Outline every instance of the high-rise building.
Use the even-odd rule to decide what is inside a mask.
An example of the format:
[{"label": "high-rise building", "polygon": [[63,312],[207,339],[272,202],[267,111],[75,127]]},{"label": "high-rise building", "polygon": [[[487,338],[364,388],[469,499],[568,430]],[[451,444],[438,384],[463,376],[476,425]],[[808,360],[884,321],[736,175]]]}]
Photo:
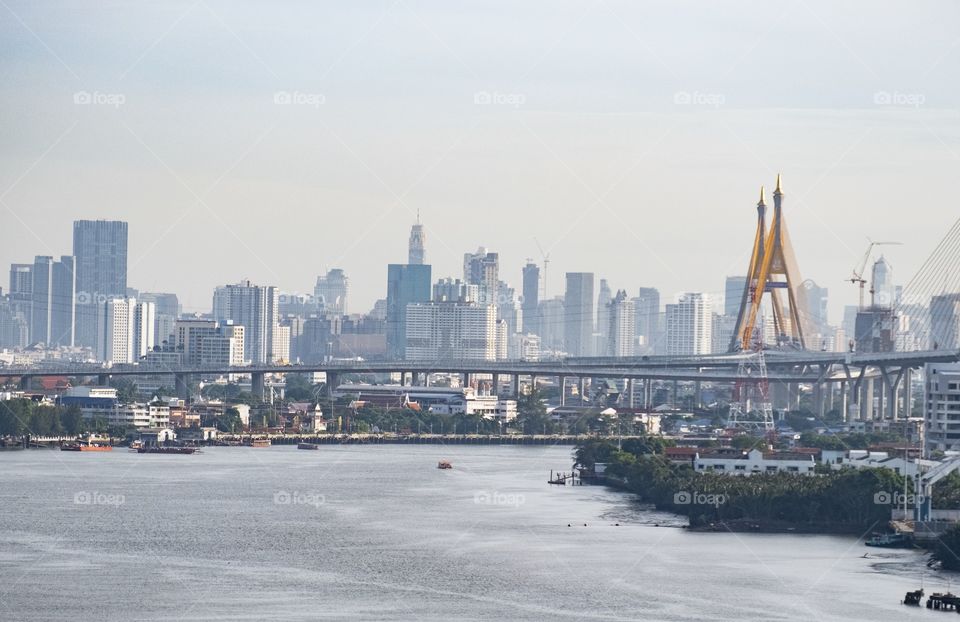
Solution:
[{"label": "high-rise building", "polygon": [[495,306],[472,303],[444,302],[410,303],[406,308],[405,327],[406,344],[404,357],[408,360],[425,360],[436,361],[453,359],[476,360],[496,360],[498,347],[496,311]]},{"label": "high-rise building", "polygon": [[539,320],[539,303],[540,269],[535,263],[529,262],[523,267],[522,278],[522,332],[530,334],[540,335]]},{"label": "high-rise building", "polygon": [[498,290],[499,282],[499,258],[497,253],[488,252],[486,248],[480,247],[476,253],[464,253],[464,281],[468,283],[478,285],[480,289],[480,304],[499,304]]},{"label": "high-rise building", "polygon": [[98,333],[100,337],[96,352],[99,360],[110,363],[135,363],[155,346],[155,304],[151,302],[139,302],[134,298],[114,298],[104,302],[98,309]]},{"label": "high-rise building", "polygon": [[956,349],[960,343],[960,293],[933,295],[930,305],[930,331],[929,346],[934,349]]},{"label": "high-rise building", "polygon": [[322,315],[348,315],[348,299],[349,287],[348,278],[342,269],[335,268],[328,271],[326,275],[318,277],[314,291],[314,295],[318,305],[318,312]]},{"label": "high-rise building", "polygon": [[0,297],[0,348],[23,348],[29,346],[29,324],[25,316],[21,313],[15,310],[8,297]]},{"label": "high-rise building", "polygon": [[621,357],[633,356],[635,352],[635,333],[636,327],[635,308],[633,300],[629,299],[625,290],[619,290],[616,295],[608,304],[607,314],[609,323],[608,336],[608,348],[607,355]]},{"label": "high-rise building", "polygon": [[76,344],[94,348],[98,345],[98,306],[111,298],[127,296],[128,224],[122,221],[90,220],[80,220],[73,223],[73,252],[76,268]]},{"label": "high-rise building", "polygon": [[747,278],[744,276],[727,276],[725,282],[724,315],[736,317],[739,311],[741,305],[742,297],[746,288]]},{"label": "high-rise building", "polygon": [[893,306],[894,302],[895,288],[893,282],[892,266],[887,262],[883,255],[875,261],[872,268],[871,283],[871,305],[878,307],[888,308]]},{"label": "high-rise building", "polygon": [[245,327],[244,335],[245,359],[255,364],[271,363],[280,360],[282,353],[275,350],[279,343],[275,343],[279,319],[278,297],[275,287],[253,285],[249,280],[233,285],[216,288],[213,301],[213,315],[215,320],[221,323],[231,322]]},{"label": "high-rise building", "polygon": [[245,364],[244,351],[244,326],[232,323],[220,324],[214,320],[194,319],[177,320],[174,331],[174,350],[182,354],[184,363],[195,365],[222,365],[241,366]]},{"label": "high-rise building", "polygon": [[594,319],[594,273],[579,273],[567,272],[566,277],[566,287],[564,300],[565,348],[570,355],[577,356],[592,356],[592,350]]},{"label": "high-rise building", "polygon": [[564,310],[565,302],[563,296],[555,296],[554,298],[542,300],[538,307],[539,326],[541,339],[541,347],[553,351],[560,351],[564,350],[565,332]]},{"label": "high-rise building", "polygon": [[960,409],[954,408],[960,400],[960,363],[927,363],[924,367],[925,386],[923,411],[925,432],[925,451],[947,451],[956,449],[960,439]]},{"label": "high-rise building", "polygon": [[30,327],[30,342],[35,343],[42,343],[48,346],[75,346],[76,277],[74,257],[62,256],[59,262],[48,256],[36,256],[32,271],[32,298]]},{"label": "high-rise building", "polygon": [[610,308],[610,304],[613,298],[613,294],[606,279],[600,279],[597,302],[596,319],[596,331],[599,336],[601,347],[597,353],[607,350],[608,341],[610,326],[610,319],[609,314]]},{"label": "high-rise building", "polygon": [[431,294],[431,265],[388,264],[386,333],[388,356],[399,359],[404,358],[406,346],[406,315],[408,305],[429,302]]},{"label": "high-rise building", "polygon": [[15,314],[19,313],[29,321],[32,302],[32,296],[33,264],[11,264],[10,277],[8,294],[11,311]]},{"label": "high-rise building", "polygon": [[425,232],[421,223],[418,211],[416,224],[412,225],[408,247],[408,265],[423,265],[425,262]]},{"label": "high-rise building", "polygon": [[712,307],[709,295],[701,293],[688,292],[680,297],[677,303],[666,305],[666,355],[693,355],[710,354],[712,349]]},{"label": "high-rise building", "polygon": [[156,343],[171,342],[175,323],[179,317],[181,309],[177,294],[173,293],[143,292],[137,299],[142,302],[152,302],[155,306],[155,320],[154,333]]},{"label": "high-rise building", "polygon": [[459,279],[455,279],[449,277],[438,280],[433,286],[432,300],[435,302],[478,302],[479,292],[478,286],[465,283]]},{"label": "high-rise building", "polygon": [[640,353],[651,354],[659,354],[664,351],[663,336],[663,324],[660,309],[660,293],[656,288],[646,287],[640,287],[638,297],[634,299],[636,319],[637,323],[636,334],[640,347]]}]

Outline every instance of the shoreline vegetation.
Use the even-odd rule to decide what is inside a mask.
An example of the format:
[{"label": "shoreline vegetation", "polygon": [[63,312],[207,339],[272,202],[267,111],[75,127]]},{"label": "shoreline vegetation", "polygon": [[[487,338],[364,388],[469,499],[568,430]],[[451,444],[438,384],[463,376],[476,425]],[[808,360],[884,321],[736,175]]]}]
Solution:
[{"label": "shoreline vegetation", "polygon": [[[673,463],[664,456],[665,441],[651,437],[646,439],[624,441],[620,450],[611,441],[593,440],[579,445],[575,452],[575,465],[591,473],[597,463],[606,464],[605,483],[617,489],[634,494],[640,501],[652,504],[656,509],[688,517],[690,530],[703,532],[822,533],[869,536],[871,532],[886,530],[891,517],[891,505],[875,502],[877,493],[904,490],[904,478],[889,469],[848,469],[834,470],[818,467],[816,475],[811,476],[783,473],[751,475],[747,477],[694,471],[690,465]],[[954,481],[947,492],[952,497],[960,482]]]}]

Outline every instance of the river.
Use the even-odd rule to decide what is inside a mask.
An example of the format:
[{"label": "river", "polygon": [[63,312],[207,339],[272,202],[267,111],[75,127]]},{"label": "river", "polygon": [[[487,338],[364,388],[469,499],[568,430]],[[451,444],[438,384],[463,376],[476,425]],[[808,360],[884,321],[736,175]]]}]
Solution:
[{"label": "river", "polygon": [[[907,550],[868,550],[853,537],[830,536],[688,533],[677,517],[647,510],[625,494],[595,486],[547,486],[549,469],[570,470],[570,447],[430,446],[326,446],[307,452],[288,445],[268,448],[209,448],[194,456],[139,455],[122,449],[103,454],[37,450],[0,453],[0,620],[635,620],[904,620],[948,615],[899,605],[904,592],[924,582],[928,592],[947,588],[944,577],[925,569],[923,555]],[[441,457],[454,463],[452,471],[435,468]]]}]

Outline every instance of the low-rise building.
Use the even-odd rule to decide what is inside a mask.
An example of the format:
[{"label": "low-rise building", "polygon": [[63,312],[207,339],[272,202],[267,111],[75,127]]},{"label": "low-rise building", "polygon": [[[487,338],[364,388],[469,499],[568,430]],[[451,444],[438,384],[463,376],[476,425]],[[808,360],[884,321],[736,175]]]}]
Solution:
[{"label": "low-rise building", "polygon": [[749,475],[763,473],[777,473],[781,472],[805,475],[815,474],[816,458],[813,454],[798,452],[765,452],[759,449],[753,449],[749,451],[727,448],[726,449],[706,450],[698,452],[694,460],[694,467],[697,472],[711,471],[739,475]]}]

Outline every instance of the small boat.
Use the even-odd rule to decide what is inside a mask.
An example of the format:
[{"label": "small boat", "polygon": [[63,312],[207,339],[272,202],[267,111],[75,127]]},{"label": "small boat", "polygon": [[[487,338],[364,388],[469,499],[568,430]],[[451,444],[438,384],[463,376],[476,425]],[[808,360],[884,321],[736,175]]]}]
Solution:
[{"label": "small boat", "polygon": [[924,590],[922,589],[907,592],[902,603],[903,605],[920,606],[921,604],[922,598],[924,594]]},{"label": "small boat", "polygon": [[876,534],[865,542],[866,546],[885,548],[898,548],[909,547],[911,544],[910,539],[905,535],[901,533],[895,533],[893,534]]},{"label": "small boat", "polygon": [[112,451],[113,447],[109,445],[94,444],[90,443],[86,444],[80,443],[66,443],[60,446],[60,451],[74,451],[78,452],[85,451],[97,451],[101,452],[106,451]]},{"label": "small boat", "polygon": [[246,444],[247,446],[252,447],[270,447],[272,443],[270,439],[250,439]]},{"label": "small boat", "polygon": [[297,444],[297,449],[304,450],[319,450],[319,445],[311,443],[302,442]]},{"label": "small boat", "polygon": [[442,469],[444,470],[453,468],[452,464],[447,460],[440,460],[437,466],[438,469]]},{"label": "small boat", "polygon": [[176,447],[154,446],[144,446],[137,449],[137,452],[141,454],[161,454],[184,455],[194,454],[197,450],[195,447]]}]

